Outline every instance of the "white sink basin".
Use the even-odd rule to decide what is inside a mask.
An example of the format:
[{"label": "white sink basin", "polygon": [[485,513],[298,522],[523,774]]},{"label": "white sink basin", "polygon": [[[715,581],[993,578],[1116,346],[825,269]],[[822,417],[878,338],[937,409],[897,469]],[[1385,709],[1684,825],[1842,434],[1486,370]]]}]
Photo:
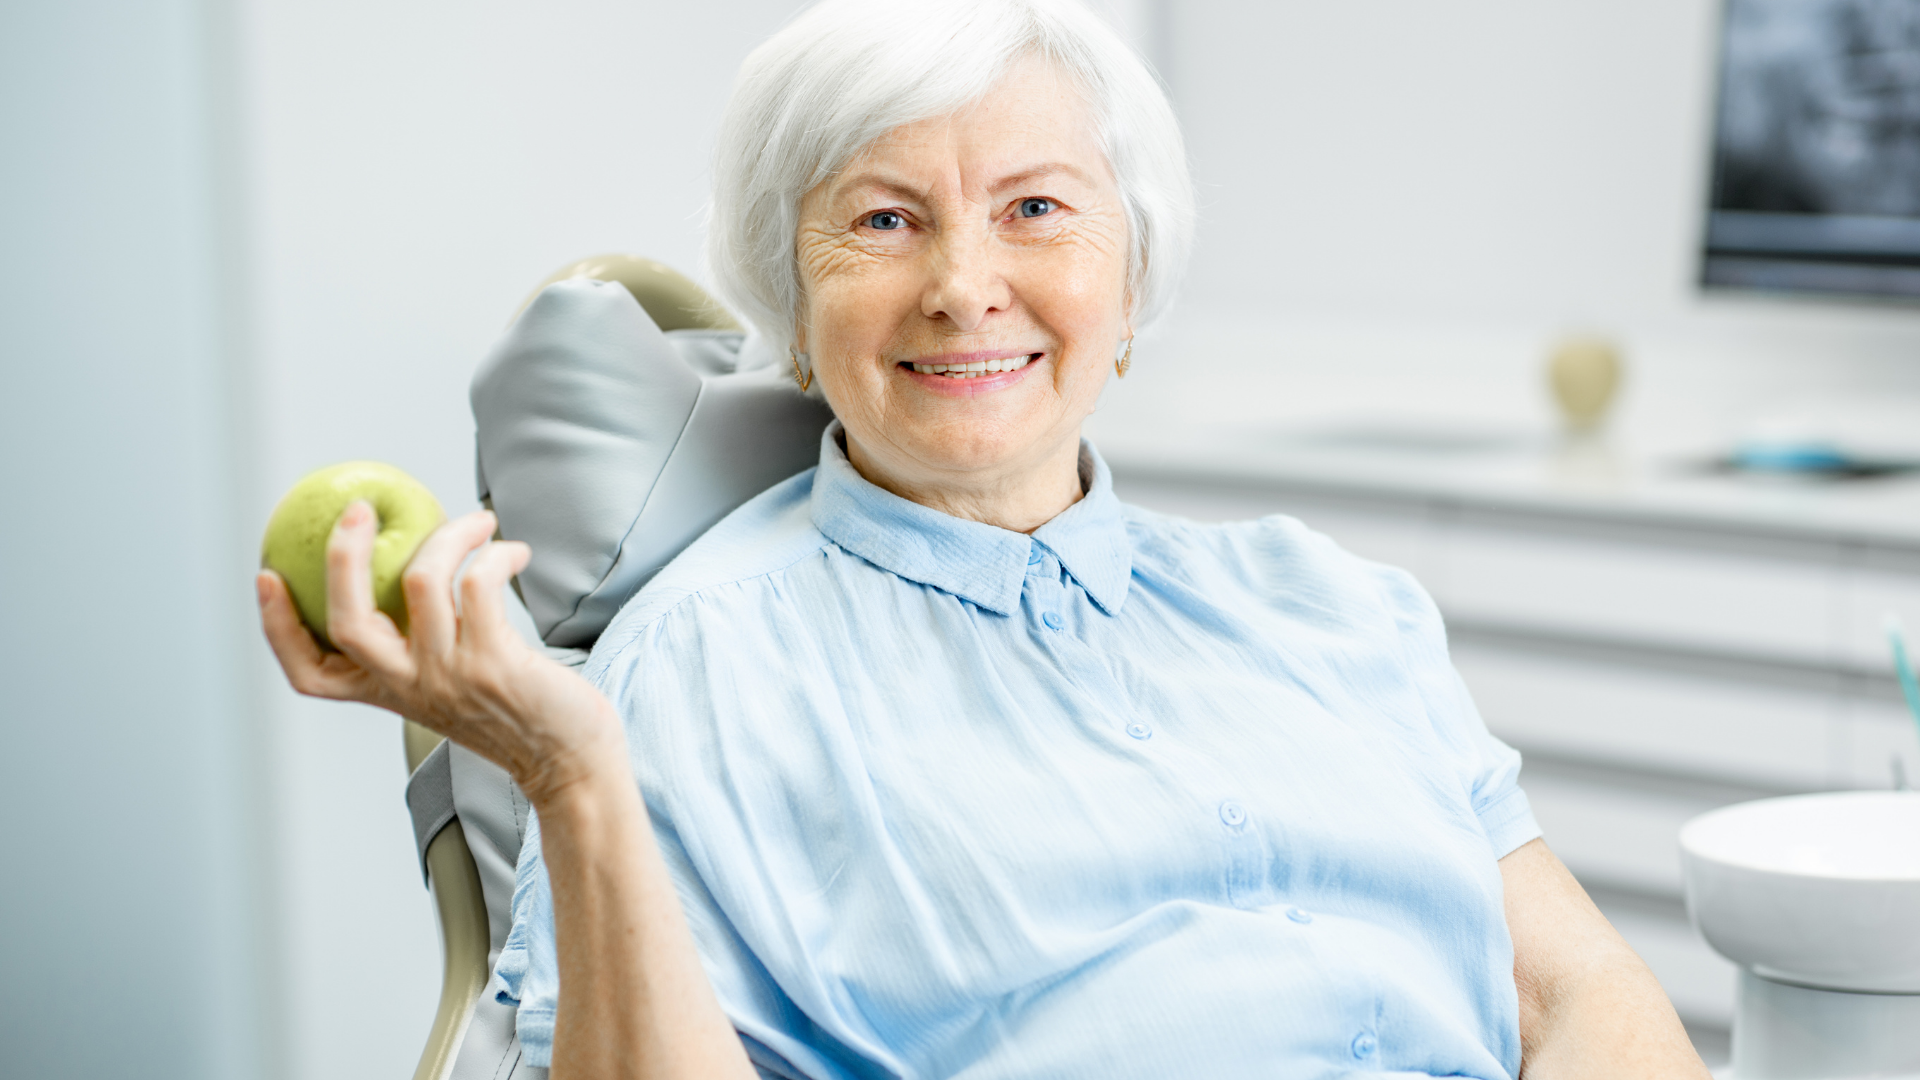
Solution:
[{"label": "white sink basin", "polygon": [[1920,792],[1848,792],[1768,799],[1731,806],[1698,817],[1683,827],[1680,837],[1688,910],[1695,924],[1716,951],[1766,979],[1824,989],[1909,994],[1920,993]]}]

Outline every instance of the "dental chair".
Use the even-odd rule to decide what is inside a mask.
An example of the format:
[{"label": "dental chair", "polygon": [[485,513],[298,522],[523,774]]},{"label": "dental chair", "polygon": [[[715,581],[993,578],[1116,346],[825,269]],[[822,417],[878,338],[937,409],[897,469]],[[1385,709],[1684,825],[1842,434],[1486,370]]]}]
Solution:
[{"label": "dental chair", "polygon": [[[533,559],[514,583],[524,635],[555,659],[577,667],[619,608],[681,550],[742,502],[817,462],[819,441],[830,414],[822,401],[804,396],[786,371],[785,351],[744,330],[694,283],[659,262],[614,254],[583,260],[556,272],[530,296],[474,376],[471,399],[476,425],[478,495],[498,517],[500,537],[529,542]],[[492,969],[508,932],[515,867],[527,828],[528,803],[502,769],[411,721],[402,721],[409,776],[406,792],[423,873],[436,907],[445,958],[441,997],[414,1080],[544,1080],[545,1071],[524,1065],[514,1030],[514,1007],[493,984]]]}]

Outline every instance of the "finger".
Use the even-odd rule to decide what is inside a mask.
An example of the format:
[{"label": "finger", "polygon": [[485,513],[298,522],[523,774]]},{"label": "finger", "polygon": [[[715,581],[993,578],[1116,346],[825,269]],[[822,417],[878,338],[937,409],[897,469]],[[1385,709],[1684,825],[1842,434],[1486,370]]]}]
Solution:
[{"label": "finger", "polygon": [[459,635],[461,644],[489,648],[510,640],[517,641],[518,635],[507,620],[502,594],[509,580],[527,567],[531,554],[530,546],[513,540],[487,544],[469,563],[461,579]]},{"label": "finger", "polygon": [[482,510],[440,525],[425,541],[410,560],[401,580],[407,603],[412,644],[416,656],[444,657],[454,646],[457,633],[452,584],[457,571],[470,552],[486,543],[496,527],[493,515]]},{"label": "finger", "polygon": [[389,617],[374,608],[371,580],[371,555],[377,527],[372,507],[364,500],[351,503],[332,529],[327,548],[328,637],[345,654],[380,679],[403,682],[411,676],[412,667],[406,643]]},{"label": "finger", "polygon": [[301,620],[283,578],[272,570],[263,570],[256,576],[256,589],[261,611],[263,630],[270,646],[293,688],[302,694],[331,698],[353,698],[356,687],[351,676],[328,670],[326,655]]}]

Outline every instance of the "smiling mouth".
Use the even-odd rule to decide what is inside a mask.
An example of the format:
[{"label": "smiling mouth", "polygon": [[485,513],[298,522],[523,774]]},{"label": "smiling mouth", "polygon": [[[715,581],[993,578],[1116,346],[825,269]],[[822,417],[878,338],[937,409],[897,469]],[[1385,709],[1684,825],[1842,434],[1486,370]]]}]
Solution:
[{"label": "smiling mouth", "polygon": [[904,362],[898,366],[910,368],[918,373],[940,375],[954,379],[966,379],[980,376],[1019,370],[1040,357],[1041,352],[959,364],[920,364]]}]

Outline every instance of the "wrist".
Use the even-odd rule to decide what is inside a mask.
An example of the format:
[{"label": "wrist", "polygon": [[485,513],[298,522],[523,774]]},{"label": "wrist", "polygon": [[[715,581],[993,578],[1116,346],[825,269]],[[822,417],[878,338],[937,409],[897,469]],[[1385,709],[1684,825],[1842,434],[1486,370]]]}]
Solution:
[{"label": "wrist", "polygon": [[639,800],[637,786],[631,778],[614,775],[611,769],[585,777],[547,793],[539,800],[529,799],[540,820],[543,835],[554,836],[564,834],[574,836],[576,844],[580,837],[605,837],[610,822],[621,820]]},{"label": "wrist", "polygon": [[609,795],[633,791],[635,787],[624,734],[609,705],[589,733],[570,741],[570,745],[544,755],[523,775],[514,777],[525,797],[543,819],[565,812],[574,805],[598,803]]}]

